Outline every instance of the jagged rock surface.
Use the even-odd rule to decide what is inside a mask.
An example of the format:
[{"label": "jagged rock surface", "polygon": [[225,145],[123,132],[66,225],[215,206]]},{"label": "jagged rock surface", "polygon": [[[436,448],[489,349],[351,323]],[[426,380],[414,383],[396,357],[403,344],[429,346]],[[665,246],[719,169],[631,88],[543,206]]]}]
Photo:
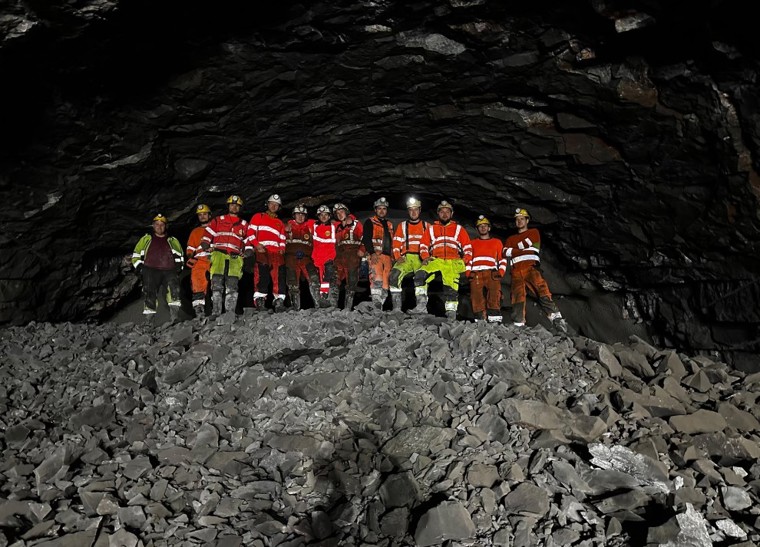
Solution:
[{"label": "jagged rock surface", "polygon": [[[298,313],[229,315],[150,330],[140,326],[33,323],[0,331],[0,390],[1,430],[0,545],[31,546],[97,545],[163,546],[204,544],[220,546],[436,545],[449,540],[459,545],[590,546],[657,545],[754,545],[760,540],[757,518],[760,444],[758,434],[760,376],[733,371],[725,364],[658,350],[635,339],[611,349],[616,355],[639,352],[656,374],[639,376],[640,366],[610,374],[611,355],[591,339],[554,336],[541,327],[525,330],[392,313],[311,310]],[[729,417],[719,431],[699,426],[706,412]],[[694,389],[688,379],[704,373],[707,384]]]}]

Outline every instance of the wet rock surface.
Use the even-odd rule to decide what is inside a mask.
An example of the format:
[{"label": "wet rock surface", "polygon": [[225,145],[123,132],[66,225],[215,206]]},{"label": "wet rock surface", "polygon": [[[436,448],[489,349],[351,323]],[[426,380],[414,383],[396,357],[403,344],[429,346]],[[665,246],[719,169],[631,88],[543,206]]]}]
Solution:
[{"label": "wet rock surface", "polygon": [[[309,545],[431,546],[436,545],[614,546],[635,545],[750,545],[759,543],[758,498],[760,442],[756,433],[760,382],[719,362],[676,355],[687,375],[660,365],[675,356],[632,339],[626,347],[642,366],[620,373],[591,339],[554,336],[540,327],[521,330],[488,324],[456,323],[397,314],[310,310],[299,313],[247,315],[148,328],[138,326],[34,323],[0,330],[0,386],[1,432],[0,545],[30,546]],[[647,398],[662,392],[679,401],[664,417],[626,392]],[[691,387],[687,379],[702,371],[714,380],[707,391]]]}]

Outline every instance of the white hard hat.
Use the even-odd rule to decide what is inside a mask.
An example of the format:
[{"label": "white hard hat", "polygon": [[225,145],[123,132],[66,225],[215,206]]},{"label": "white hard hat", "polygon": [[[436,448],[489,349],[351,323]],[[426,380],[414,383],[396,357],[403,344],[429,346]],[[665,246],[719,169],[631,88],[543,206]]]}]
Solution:
[{"label": "white hard hat", "polygon": [[374,208],[383,207],[389,208],[389,204],[386,198],[382,197],[380,198],[374,202]]},{"label": "white hard hat", "polygon": [[282,201],[279,195],[277,194],[273,194],[267,199],[267,203],[272,202],[274,202],[280,205],[282,205]]}]

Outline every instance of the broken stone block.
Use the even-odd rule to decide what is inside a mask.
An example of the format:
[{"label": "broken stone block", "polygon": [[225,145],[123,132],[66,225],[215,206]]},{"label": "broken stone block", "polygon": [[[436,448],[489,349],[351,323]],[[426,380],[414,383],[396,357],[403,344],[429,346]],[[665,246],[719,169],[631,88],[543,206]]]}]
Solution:
[{"label": "broken stone block", "polygon": [[403,473],[392,475],[387,478],[380,488],[380,497],[387,508],[393,508],[405,506],[413,506],[421,497],[419,485],[411,472],[408,471]]},{"label": "broken stone block", "polygon": [[752,501],[748,492],[741,488],[732,486],[721,487],[721,495],[724,507],[730,511],[741,511],[752,506]]},{"label": "broken stone block", "polygon": [[669,419],[669,423],[676,431],[687,434],[710,433],[724,430],[727,426],[726,420],[719,413],[707,410],[701,409],[691,414],[680,416],[673,416]]},{"label": "broken stone block", "polygon": [[464,540],[474,537],[476,533],[476,528],[468,512],[459,502],[451,501],[446,501],[429,510],[420,518],[415,531],[414,537],[418,547],[427,547],[438,544],[448,540]]},{"label": "broken stone block", "polygon": [[708,523],[700,513],[696,511],[692,505],[687,504],[685,511],[676,515],[661,526],[649,528],[647,538],[648,544],[659,545],[709,546],[713,544],[710,538]]},{"label": "broken stone block", "polygon": [[634,452],[627,448],[619,445],[610,446],[596,443],[588,446],[589,450],[593,457],[591,463],[603,469],[615,470],[630,475],[641,485],[651,487],[655,491],[663,493],[669,493],[672,487],[668,478],[668,470],[658,461],[654,460],[643,454]]},{"label": "broken stone block", "polygon": [[523,482],[510,492],[503,501],[504,508],[508,514],[519,514],[531,516],[543,517],[549,510],[549,499],[546,490],[538,487],[534,484],[529,482]]},{"label": "broken stone block", "polygon": [[489,488],[495,484],[500,478],[498,470],[495,466],[483,464],[472,464],[467,471],[467,483],[471,486],[477,488],[482,487]]},{"label": "broken stone block", "polygon": [[760,431],[760,422],[750,413],[740,409],[728,402],[721,402],[718,407],[718,412],[725,420],[729,426],[739,431],[746,432]]},{"label": "broken stone block", "polygon": [[456,431],[448,428],[429,426],[416,426],[401,431],[382,447],[382,452],[394,459],[403,461],[407,460],[415,453],[424,455],[437,452],[443,448],[448,446],[448,444],[456,435]]},{"label": "broken stone block", "polygon": [[380,524],[380,530],[382,534],[390,537],[401,538],[406,535],[408,528],[410,515],[408,507],[400,507],[395,509],[394,509],[382,517]]}]

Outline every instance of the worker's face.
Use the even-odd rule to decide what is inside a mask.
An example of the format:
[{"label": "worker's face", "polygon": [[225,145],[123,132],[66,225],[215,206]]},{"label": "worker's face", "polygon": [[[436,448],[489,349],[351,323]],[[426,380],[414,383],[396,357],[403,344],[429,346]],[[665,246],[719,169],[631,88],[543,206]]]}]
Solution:
[{"label": "worker's face", "polygon": [[326,212],[323,212],[318,214],[318,219],[319,217],[320,222],[325,223],[329,222],[330,218],[330,213]]},{"label": "worker's face", "polygon": [[445,208],[441,208],[438,212],[439,220],[445,223],[449,221],[452,217],[452,210],[447,207],[443,207]]},{"label": "worker's face", "polygon": [[383,206],[379,206],[374,209],[378,218],[385,218],[387,215],[387,211],[388,211],[387,207]]},{"label": "worker's face", "polygon": [[524,229],[528,227],[527,226],[529,221],[527,217],[521,215],[515,217],[515,224],[519,231]]},{"label": "worker's face", "polygon": [[491,228],[489,224],[481,224],[477,226],[478,235],[483,236],[487,236],[489,233]]},{"label": "worker's face", "polygon": [[166,225],[164,222],[160,221],[154,221],[152,224],[153,230],[155,235],[160,236],[164,236],[166,233]]},{"label": "worker's face", "polygon": [[201,224],[206,224],[209,222],[210,218],[210,213],[198,213],[197,215],[198,219]]},{"label": "worker's face", "polygon": [[408,209],[408,215],[410,220],[415,221],[419,219],[420,215],[420,208],[418,207],[411,207],[409,208]]},{"label": "worker's face", "polygon": [[295,213],[294,216],[295,221],[299,224],[301,224],[305,222],[307,217],[306,214],[302,213]]},{"label": "worker's face", "polygon": [[342,222],[343,221],[347,218],[348,214],[346,210],[341,208],[342,209],[337,209],[335,212],[336,219]]},{"label": "worker's face", "polygon": [[270,213],[276,213],[280,208],[280,204],[277,204],[279,203],[273,201],[269,201],[268,203],[267,201],[267,208]]},{"label": "worker's face", "polygon": [[238,215],[241,209],[240,205],[236,203],[230,203],[228,206],[228,210],[230,214]]}]

